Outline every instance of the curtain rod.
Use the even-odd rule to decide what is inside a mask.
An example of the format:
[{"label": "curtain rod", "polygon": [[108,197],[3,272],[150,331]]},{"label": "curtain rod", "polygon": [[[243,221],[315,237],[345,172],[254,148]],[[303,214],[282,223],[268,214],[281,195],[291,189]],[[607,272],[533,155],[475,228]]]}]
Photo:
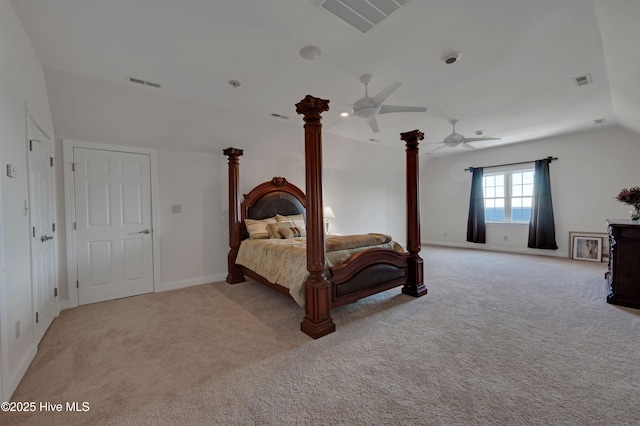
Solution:
[{"label": "curtain rod", "polygon": [[[483,168],[491,168],[498,167],[515,165],[531,163],[539,160],[530,160],[532,161],[528,161],[509,163],[496,165],[488,166],[483,166]],[[545,158],[551,162],[558,159],[557,157],[553,157],[549,156],[550,157]],[[464,169],[466,171],[471,171],[475,168],[480,168],[478,167],[472,167]]]}]

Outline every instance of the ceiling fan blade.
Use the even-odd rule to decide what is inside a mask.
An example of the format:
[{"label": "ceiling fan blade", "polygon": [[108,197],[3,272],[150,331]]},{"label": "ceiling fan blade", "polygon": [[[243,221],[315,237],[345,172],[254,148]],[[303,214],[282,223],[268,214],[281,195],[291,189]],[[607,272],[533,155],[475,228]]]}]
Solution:
[{"label": "ceiling fan blade", "polygon": [[501,140],[501,138],[493,138],[488,137],[484,138],[465,138],[464,141],[466,143],[470,142],[485,141],[497,140]]},{"label": "ceiling fan blade", "polygon": [[466,143],[468,141],[466,141],[461,144],[462,147],[468,149],[475,150],[478,149]]},{"label": "ceiling fan blade", "polygon": [[379,131],[379,129],[377,121],[375,115],[368,118],[367,117],[367,121],[371,129],[374,133],[378,133]]},{"label": "ceiling fan blade", "polygon": [[343,117],[340,118],[330,123],[323,125],[324,128],[330,128],[340,123],[353,116],[353,114],[350,114],[350,115]]},{"label": "ceiling fan blade", "polygon": [[382,105],[380,108],[379,114],[391,113],[404,112],[424,112],[428,109],[426,107],[404,106],[386,105]]},{"label": "ceiling fan blade", "polygon": [[401,83],[396,82],[391,84],[385,88],[372,98],[373,103],[377,106],[379,106],[394,92],[401,86]]},{"label": "ceiling fan blade", "polygon": [[427,155],[432,154],[445,146],[446,145],[442,145],[440,146],[435,148],[434,150],[427,152]]}]

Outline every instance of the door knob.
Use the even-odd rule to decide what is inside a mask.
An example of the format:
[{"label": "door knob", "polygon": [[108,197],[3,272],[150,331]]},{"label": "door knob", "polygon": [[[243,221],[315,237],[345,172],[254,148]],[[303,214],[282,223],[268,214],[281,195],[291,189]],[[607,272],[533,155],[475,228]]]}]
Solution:
[{"label": "door knob", "polygon": [[48,240],[53,239],[53,236],[42,235],[40,239],[43,243]]},{"label": "door knob", "polygon": [[139,234],[149,234],[150,232],[150,230],[149,229],[145,229],[145,230],[139,232]]}]

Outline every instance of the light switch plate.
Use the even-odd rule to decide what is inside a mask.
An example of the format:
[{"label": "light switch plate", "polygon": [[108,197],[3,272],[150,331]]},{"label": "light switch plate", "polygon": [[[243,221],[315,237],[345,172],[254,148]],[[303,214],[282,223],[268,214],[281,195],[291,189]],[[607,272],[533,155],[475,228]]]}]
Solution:
[{"label": "light switch plate", "polygon": [[12,178],[16,178],[17,176],[17,172],[15,166],[11,164],[7,164],[6,167],[6,173],[8,177]]}]

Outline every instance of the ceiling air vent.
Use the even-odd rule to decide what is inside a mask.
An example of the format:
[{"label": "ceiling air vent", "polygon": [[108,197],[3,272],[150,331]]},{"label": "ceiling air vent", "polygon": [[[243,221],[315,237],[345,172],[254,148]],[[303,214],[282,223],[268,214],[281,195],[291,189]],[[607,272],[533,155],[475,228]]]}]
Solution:
[{"label": "ceiling air vent", "polygon": [[388,17],[410,4],[414,0],[311,0],[315,5],[326,10],[363,33],[367,32],[379,24]]},{"label": "ceiling air vent", "polygon": [[585,74],[585,75],[574,77],[574,80],[577,86],[584,86],[592,83],[591,75],[589,74]]},{"label": "ceiling air vent", "polygon": [[156,88],[161,88],[161,85],[158,83],[153,82],[135,78],[131,77],[129,79],[130,82],[138,84]]},{"label": "ceiling air vent", "polygon": [[604,118],[601,118],[593,120],[594,124],[596,124],[597,125],[606,123],[606,119]]}]

